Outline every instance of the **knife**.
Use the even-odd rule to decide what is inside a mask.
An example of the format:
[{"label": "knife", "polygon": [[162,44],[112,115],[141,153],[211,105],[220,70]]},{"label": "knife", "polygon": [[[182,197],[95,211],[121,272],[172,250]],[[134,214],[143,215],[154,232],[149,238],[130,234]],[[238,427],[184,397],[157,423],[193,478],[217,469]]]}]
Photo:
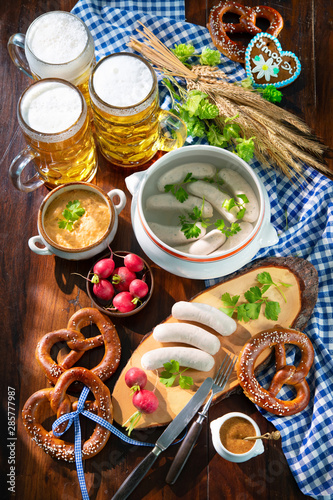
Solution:
[{"label": "knife", "polygon": [[197,392],[194,395],[187,404],[168,426],[157,440],[153,449],[138,465],[127,478],[112,498],[112,500],[125,500],[132,492],[141,481],[152,466],[161,452],[168,448],[168,447],[186,426],[188,423],[196,413],[204,401],[211,389],[213,384],[213,379],[208,377],[201,385]]}]

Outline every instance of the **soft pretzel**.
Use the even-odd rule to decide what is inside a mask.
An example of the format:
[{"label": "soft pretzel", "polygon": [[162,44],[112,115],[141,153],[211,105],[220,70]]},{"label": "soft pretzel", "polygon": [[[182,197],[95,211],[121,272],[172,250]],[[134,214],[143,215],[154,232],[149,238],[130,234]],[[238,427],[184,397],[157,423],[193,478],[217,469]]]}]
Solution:
[{"label": "soft pretzel", "polygon": [[[66,329],[59,330],[48,333],[39,341],[36,350],[36,358],[44,371],[48,379],[55,385],[60,375],[73,366],[83,355],[86,351],[105,344],[105,352],[103,358],[99,364],[91,370],[95,374],[103,381],[107,380],[116,370],[120,362],[121,346],[117,332],[112,322],[95,308],[84,308],[77,311],[70,319]],[[60,363],[55,362],[51,356],[51,348],[58,342],[66,342],[71,350]],[[87,338],[81,333],[81,329],[91,324],[96,324],[101,334],[94,337]]]},{"label": "soft pretzel", "polygon": [[[239,355],[237,363],[237,374],[239,382],[246,396],[257,405],[274,414],[282,416],[291,415],[295,414],[301,411],[308,405],[310,398],[310,389],[305,379],[314,360],[314,350],[311,341],[304,333],[294,330],[276,326],[275,328],[263,331],[254,336],[245,345]],[[254,371],[257,359],[264,350],[271,347],[275,347],[275,358],[276,372],[271,382],[270,386],[267,390],[260,386],[255,376]],[[297,346],[301,352],[301,360],[297,368],[292,365],[286,365],[286,359],[285,344],[292,344]],[[276,397],[280,390],[284,384],[294,386],[296,393],[296,397],[290,401],[281,400]]]},{"label": "soft pretzel", "polygon": [[[31,438],[47,453],[54,458],[56,458],[71,462],[75,461],[74,444],[65,441],[55,436],[52,430],[48,431],[44,428],[41,422],[41,410],[44,404],[48,402],[53,412],[59,417],[64,414],[71,412],[73,408],[70,400],[66,392],[69,386],[74,382],[80,382],[89,388],[95,397],[95,401],[89,403],[88,408],[102,418],[110,423],[113,421],[113,411],[109,389],[104,384],[99,377],[92,373],[91,371],[81,367],[77,367],[64,372],[59,378],[56,384],[53,388],[46,388],[38,391],[31,396],[26,402],[22,411],[23,422],[26,429]],[[82,458],[85,459],[95,456],[105,445],[110,435],[110,431],[97,423],[91,437],[82,445]],[[63,422],[61,430],[58,427],[57,431],[64,431],[67,422]]]},{"label": "soft pretzel", "polygon": [[[245,6],[230,0],[231,1],[223,1],[211,9],[207,26],[209,30],[212,40],[217,49],[229,58],[240,63],[245,63],[245,57],[246,45],[241,42],[233,41],[229,38],[228,34],[248,33],[253,36],[263,31],[256,26],[256,18],[263,18],[269,21],[270,25],[266,32],[276,37],[283,28],[283,17],[274,9],[267,6],[258,6],[253,8]],[[223,22],[223,16],[228,13],[236,14],[240,16],[238,23],[227,23]]]}]

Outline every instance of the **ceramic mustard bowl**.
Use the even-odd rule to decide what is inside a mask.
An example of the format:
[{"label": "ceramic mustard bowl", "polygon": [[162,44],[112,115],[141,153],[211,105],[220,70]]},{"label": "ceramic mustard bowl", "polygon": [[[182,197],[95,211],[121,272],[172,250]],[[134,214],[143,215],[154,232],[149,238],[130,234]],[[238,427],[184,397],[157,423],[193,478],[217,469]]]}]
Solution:
[{"label": "ceramic mustard bowl", "polygon": [[244,462],[264,452],[264,448],[261,439],[248,441],[243,437],[260,436],[260,429],[254,420],[247,415],[239,412],[231,412],[211,422],[210,426],[213,445],[217,453],[225,459],[232,462],[239,463]]},{"label": "ceramic mustard bowl", "polygon": [[[101,188],[86,182],[76,182],[60,186],[51,191],[43,200],[38,212],[37,225],[39,235],[30,238],[28,242],[29,248],[39,255],[53,255],[70,260],[78,260],[89,259],[106,249],[115,237],[118,226],[118,217],[126,203],[126,197],[124,191],[117,189],[113,189],[106,194]],[[118,203],[113,201],[118,198]]]}]

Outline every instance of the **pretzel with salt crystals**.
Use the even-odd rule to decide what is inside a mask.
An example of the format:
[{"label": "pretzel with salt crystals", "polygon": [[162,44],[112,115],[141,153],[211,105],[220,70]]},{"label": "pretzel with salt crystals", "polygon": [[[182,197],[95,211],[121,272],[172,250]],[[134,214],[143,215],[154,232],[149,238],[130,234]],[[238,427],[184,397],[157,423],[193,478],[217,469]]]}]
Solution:
[{"label": "pretzel with salt crystals", "polygon": [[[47,431],[43,426],[41,422],[41,410],[46,403],[49,403],[53,412],[59,417],[76,409],[75,405],[72,406],[71,402],[66,392],[69,386],[74,382],[80,382],[89,388],[96,400],[84,406],[105,420],[112,424],[113,418],[113,409],[109,390],[98,376],[94,375],[91,371],[81,367],[77,367],[66,371],[59,378],[56,384],[53,388],[46,388],[38,391],[31,396],[26,402],[23,408],[22,413],[23,422],[26,429],[31,438],[48,454],[54,458],[61,459],[70,462],[75,462],[75,457],[74,444],[65,441],[55,436],[52,431]],[[96,424],[95,428],[89,439],[85,441],[82,447],[82,459],[91,458],[101,451],[109,439],[110,431],[99,424]],[[57,432],[65,431],[67,422],[65,422],[58,427]]]},{"label": "pretzel with salt crystals", "polygon": [[[104,316],[96,308],[84,308],[79,310],[70,318],[66,329],[59,330],[47,333],[39,342],[36,349],[36,358],[51,383],[56,384],[61,374],[72,367],[83,355],[87,351],[104,344],[105,348],[105,352],[103,358],[100,363],[90,370],[95,374],[103,381],[107,380],[117,369],[120,361],[121,347],[120,341],[116,330],[112,322]],[[56,363],[51,356],[51,349],[57,343],[62,341],[66,342],[71,351],[65,356],[61,363]],[[98,327],[100,334],[94,337],[87,338],[79,331],[92,323]]]},{"label": "pretzel with salt crystals", "polygon": [[[222,1],[221,3],[213,7],[210,13],[207,28],[208,28],[213,42],[217,49],[232,60],[242,63],[245,63],[245,57],[246,45],[238,41],[232,41],[227,34],[236,34],[249,33],[253,37],[263,31],[256,26],[256,18],[262,18],[267,20],[271,23],[265,32],[277,37],[283,27],[283,17],[274,9],[267,6],[257,6],[253,8],[239,4],[233,1]],[[238,23],[224,23],[223,16],[229,13],[235,14],[240,16]]]},{"label": "pretzel with salt crystals", "polygon": [[[282,416],[292,415],[301,411],[308,405],[310,398],[310,390],[308,384],[305,379],[309,371],[314,359],[314,350],[311,341],[304,333],[294,330],[276,326],[275,328],[258,333],[247,342],[240,353],[237,363],[237,374],[239,382],[246,396],[257,405],[274,414]],[[260,386],[255,376],[254,371],[257,359],[264,350],[271,347],[275,347],[275,359],[276,371],[271,382],[270,386],[267,390]],[[297,346],[301,352],[301,360],[297,368],[292,365],[286,365],[286,359],[285,344],[292,344]],[[284,384],[293,386],[296,392],[296,397],[290,401],[281,400],[276,397],[280,390]]]}]

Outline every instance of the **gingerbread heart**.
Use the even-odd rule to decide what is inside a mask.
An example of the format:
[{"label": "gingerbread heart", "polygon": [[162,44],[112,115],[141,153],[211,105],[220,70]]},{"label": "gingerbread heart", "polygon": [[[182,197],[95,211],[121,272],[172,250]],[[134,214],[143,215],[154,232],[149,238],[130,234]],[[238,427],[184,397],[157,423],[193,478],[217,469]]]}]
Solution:
[{"label": "gingerbread heart", "polygon": [[294,53],[287,51],[283,51],[280,43],[275,36],[265,33],[260,33],[251,40],[246,50],[245,57],[245,65],[247,76],[251,78],[254,87],[267,87],[269,84],[279,88],[289,85],[299,76],[301,69],[301,65],[299,60]]}]

